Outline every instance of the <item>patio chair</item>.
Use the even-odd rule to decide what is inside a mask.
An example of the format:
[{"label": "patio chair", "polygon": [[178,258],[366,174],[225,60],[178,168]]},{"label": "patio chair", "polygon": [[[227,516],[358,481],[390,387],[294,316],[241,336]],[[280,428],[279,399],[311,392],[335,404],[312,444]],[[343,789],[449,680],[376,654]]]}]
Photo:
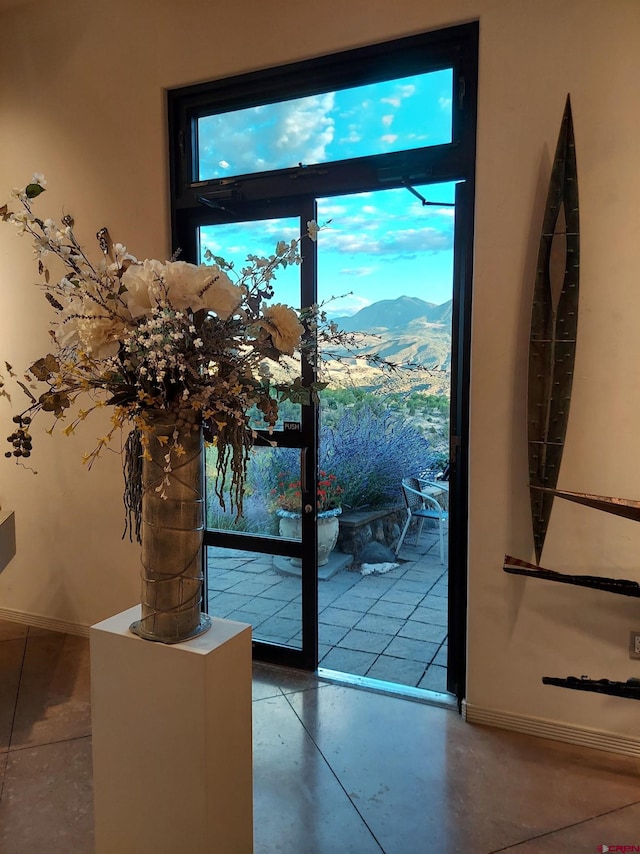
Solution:
[{"label": "patio chair", "polygon": [[420,537],[425,519],[433,519],[438,521],[439,537],[440,563],[445,564],[444,551],[444,525],[448,518],[448,498],[448,483],[441,481],[429,481],[416,477],[411,477],[402,479],[402,489],[407,511],[407,518],[395,550],[396,557],[399,552],[413,518],[419,519],[417,542]]}]

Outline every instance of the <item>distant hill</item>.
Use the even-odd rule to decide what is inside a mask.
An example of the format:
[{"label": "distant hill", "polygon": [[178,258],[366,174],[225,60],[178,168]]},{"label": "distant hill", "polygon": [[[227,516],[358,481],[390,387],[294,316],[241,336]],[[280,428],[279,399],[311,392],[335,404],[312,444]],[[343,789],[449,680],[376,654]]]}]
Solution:
[{"label": "distant hill", "polygon": [[[414,297],[402,296],[392,300],[382,300],[367,306],[351,316],[338,317],[334,320],[343,331],[363,333],[364,337],[358,349],[362,353],[374,353],[389,361],[399,364],[408,363],[418,364],[433,370],[428,377],[420,374],[409,374],[401,380],[397,376],[393,382],[422,390],[428,388],[433,392],[448,394],[450,379],[452,301],[438,305]],[[357,365],[347,358],[345,366],[333,365],[334,380],[348,368],[352,381],[357,385],[375,385],[379,370]]]},{"label": "distant hill", "polygon": [[401,296],[395,299],[382,300],[367,306],[350,316],[335,317],[335,321],[344,331],[374,332],[402,328],[406,328],[411,322],[419,319],[430,323],[451,325],[451,300],[439,305],[425,301],[415,297]]}]

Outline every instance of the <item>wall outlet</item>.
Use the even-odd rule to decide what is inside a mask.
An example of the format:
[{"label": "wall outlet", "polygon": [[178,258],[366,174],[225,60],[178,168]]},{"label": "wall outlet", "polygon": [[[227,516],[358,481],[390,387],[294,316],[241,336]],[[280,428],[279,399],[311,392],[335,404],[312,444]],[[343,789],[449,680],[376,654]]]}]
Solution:
[{"label": "wall outlet", "polygon": [[629,654],[630,659],[636,659],[640,660],[640,631],[630,631]]}]

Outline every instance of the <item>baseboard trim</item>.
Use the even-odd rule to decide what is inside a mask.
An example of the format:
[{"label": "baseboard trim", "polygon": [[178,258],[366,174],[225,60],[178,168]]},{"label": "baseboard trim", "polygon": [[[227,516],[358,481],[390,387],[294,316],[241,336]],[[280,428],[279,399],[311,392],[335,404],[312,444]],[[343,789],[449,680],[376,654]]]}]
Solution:
[{"label": "baseboard trim", "polygon": [[67,621],[50,618],[40,615],[0,608],[0,620],[18,623],[34,627],[85,637],[89,637],[89,626],[87,626]]},{"label": "baseboard trim", "polygon": [[634,757],[640,757],[640,739],[608,732],[550,720],[511,713],[483,707],[463,701],[462,712],[464,719],[470,723],[486,725],[558,741]]},{"label": "baseboard trim", "polygon": [[[468,723],[484,725],[614,753],[640,758],[640,739],[629,736],[623,736],[608,731],[592,729],[575,725],[478,706],[465,700],[462,704],[462,716]],[[85,637],[89,636],[89,626],[29,613],[0,608],[0,619],[39,628]]]}]

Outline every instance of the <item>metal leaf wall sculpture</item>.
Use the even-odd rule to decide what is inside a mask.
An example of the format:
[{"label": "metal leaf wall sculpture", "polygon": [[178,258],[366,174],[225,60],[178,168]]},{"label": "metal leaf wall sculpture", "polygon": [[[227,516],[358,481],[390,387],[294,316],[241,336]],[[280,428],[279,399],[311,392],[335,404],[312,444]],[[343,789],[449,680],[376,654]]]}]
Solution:
[{"label": "metal leaf wall sculpture", "polygon": [[543,684],[556,686],[571,689],[598,693],[633,699],[640,700],[640,679],[632,677],[625,682],[602,679],[591,679],[585,676],[577,677],[570,676],[566,678],[542,677]]},{"label": "metal leaf wall sculpture", "polygon": [[551,492],[557,497],[595,509],[614,515],[636,521],[640,521],[640,500],[628,499],[596,495],[594,494],[555,489],[551,490],[540,488],[544,492]]},{"label": "metal leaf wall sculpture", "polygon": [[589,588],[631,597],[640,598],[640,583],[626,579],[616,579],[599,576],[567,574],[547,569],[509,555],[505,555],[503,568],[505,572],[520,575],[551,581]]},{"label": "metal leaf wall sculpture", "polygon": [[[539,248],[531,320],[529,359],[528,404],[529,485],[536,564],[505,554],[503,569],[508,573],[599,590],[640,599],[640,583],[631,580],[562,573],[540,567],[540,561],[555,497],[640,522],[640,501],[557,489],[557,485],[568,420],[576,350],[579,284],[579,220],[576,154],[570,101],[567,97],[551,175]],[[571,676],[564,678],[544,676],[543,684],[640,700],[640,679],[634,677],[624,682]]]},{"label": "metal leaf wall sculpture", "polygon": [[578,314],[579,274],[579,221],[576,153],[570,99],[568,95],[555,154],[548,192],[538,255],[532,311],[529,359],[528,414],[529,480],[533,532],[536,561],[540,562],[554,498],[553,493],[540,491],[536,486],[554,490],[557,483],[567,427],[575,358]]}]

